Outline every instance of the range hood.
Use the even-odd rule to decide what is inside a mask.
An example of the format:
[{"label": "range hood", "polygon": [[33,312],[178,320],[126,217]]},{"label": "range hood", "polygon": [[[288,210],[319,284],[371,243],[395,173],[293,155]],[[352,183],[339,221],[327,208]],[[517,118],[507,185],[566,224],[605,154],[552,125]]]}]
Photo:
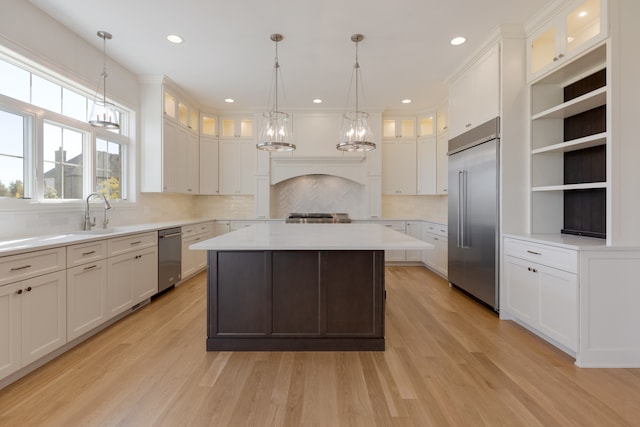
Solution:
[{"label": "range hood", "polygon": [[273,157],[271,160],[271,184],[273,185],[291,178],[307,175],[329,175],[341,177],[364,185],[367,181],[367,166],[366,157],[353,157],[349,156],[339,157],[293,157]]}]

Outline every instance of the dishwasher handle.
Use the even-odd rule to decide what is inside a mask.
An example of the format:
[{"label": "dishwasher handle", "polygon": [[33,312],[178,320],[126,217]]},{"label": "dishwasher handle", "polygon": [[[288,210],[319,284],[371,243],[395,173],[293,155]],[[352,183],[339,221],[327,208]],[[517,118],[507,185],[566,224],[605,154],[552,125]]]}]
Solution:
[{"label": "dishwasher handle", "polygon": [[183,235],[182,234],[181,232],[175,232],[177,233],[172,233],[164,235],[159,235],[159,238],[169,238],[179,236]]}]

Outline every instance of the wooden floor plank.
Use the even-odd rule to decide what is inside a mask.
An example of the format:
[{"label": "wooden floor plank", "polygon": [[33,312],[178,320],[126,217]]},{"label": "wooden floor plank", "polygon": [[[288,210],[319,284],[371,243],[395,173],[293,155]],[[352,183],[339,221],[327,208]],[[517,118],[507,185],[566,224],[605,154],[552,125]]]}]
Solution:
[{"label": "wooden floor plank", "polygon": [[205,274],[198,275],[22,379],[0,391],[0,425],[5,426],[218,426],[412,426],[523,425],[637,426],[640,419],[640,369],[579,369],[569,356],[512,322],[504,321],[422,267],[386,267],[386,352],[205,352],[206,308]]}]

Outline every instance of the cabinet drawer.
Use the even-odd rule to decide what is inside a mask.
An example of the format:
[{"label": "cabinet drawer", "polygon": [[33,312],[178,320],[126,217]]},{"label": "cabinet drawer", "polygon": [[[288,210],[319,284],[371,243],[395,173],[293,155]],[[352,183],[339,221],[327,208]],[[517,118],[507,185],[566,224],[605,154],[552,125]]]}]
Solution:
[{"label": "cabinet drawer", "polygon": [[541,264],[556,268],[573,273],[577,273],[578,267],[578,256],[577,251],[558,247],[540,244],[521,240],[506,238],[504,250],[505,255],[509,255]]},{"label": "cabinet drawer", "polygon": [[108,240],[108,256],[110,257],[131,251],[153,246],[157,246],[157,232],[151,232],[147,233],[143,233],[111,239]]},{"label": "cabinet drawer", "polygon": [[390,220],[386,221],[382,220],[383,221],[372,221],[372,223],[378,224],[392,229],[400,232],[405,233],[406,229],[406,225],[405,221],[394,220]]},{"label": "cabinet drawer", "polygon": [[103,240],[69,246],[67,248],[67,266],[68,268],[80,265],[89,262],[95,261],[106,258],[107,254],[107,239]]},{"label": "cabinet drawer", "polygon": [[210,223],[203,223],[201,224],[196,224],[195,226],[195,230],[196,234],[209,234],[211,230],[211,226]]},{"label": "cabinet drawer", "polygon": [[196,234],[196,225],[190,225],[186,226],[182,226],[181,230],[182,232],[182,239],[187,238]]},{"label": "cabinet drawer", "polygon": [[448,237],[448,227],[449,226],[440,224],[427,222],[424,225],[426,232],[444,237]]},{"label": "cabinet drawer", "polygon": [[0,258],[0,285],[18,281],[52,272],[58,271],[66,268],[66,251],[64,247],[39,251],[35,251],[17,255],[13,255]]}]

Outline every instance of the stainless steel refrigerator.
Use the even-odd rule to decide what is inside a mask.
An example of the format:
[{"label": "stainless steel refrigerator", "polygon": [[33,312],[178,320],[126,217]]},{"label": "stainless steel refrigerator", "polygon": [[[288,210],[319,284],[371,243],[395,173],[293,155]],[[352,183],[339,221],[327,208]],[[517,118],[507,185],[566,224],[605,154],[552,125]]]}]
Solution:
[{"label": "stainless steel refrigerator", "polygon": [[448,211],[448,279],[451,284],[463,290],[495,311],[499,311],[499,276],[498,272],[499,224],[498,206],[499,196],[499,118],[496,118],[465,133],[449,140]]}]

